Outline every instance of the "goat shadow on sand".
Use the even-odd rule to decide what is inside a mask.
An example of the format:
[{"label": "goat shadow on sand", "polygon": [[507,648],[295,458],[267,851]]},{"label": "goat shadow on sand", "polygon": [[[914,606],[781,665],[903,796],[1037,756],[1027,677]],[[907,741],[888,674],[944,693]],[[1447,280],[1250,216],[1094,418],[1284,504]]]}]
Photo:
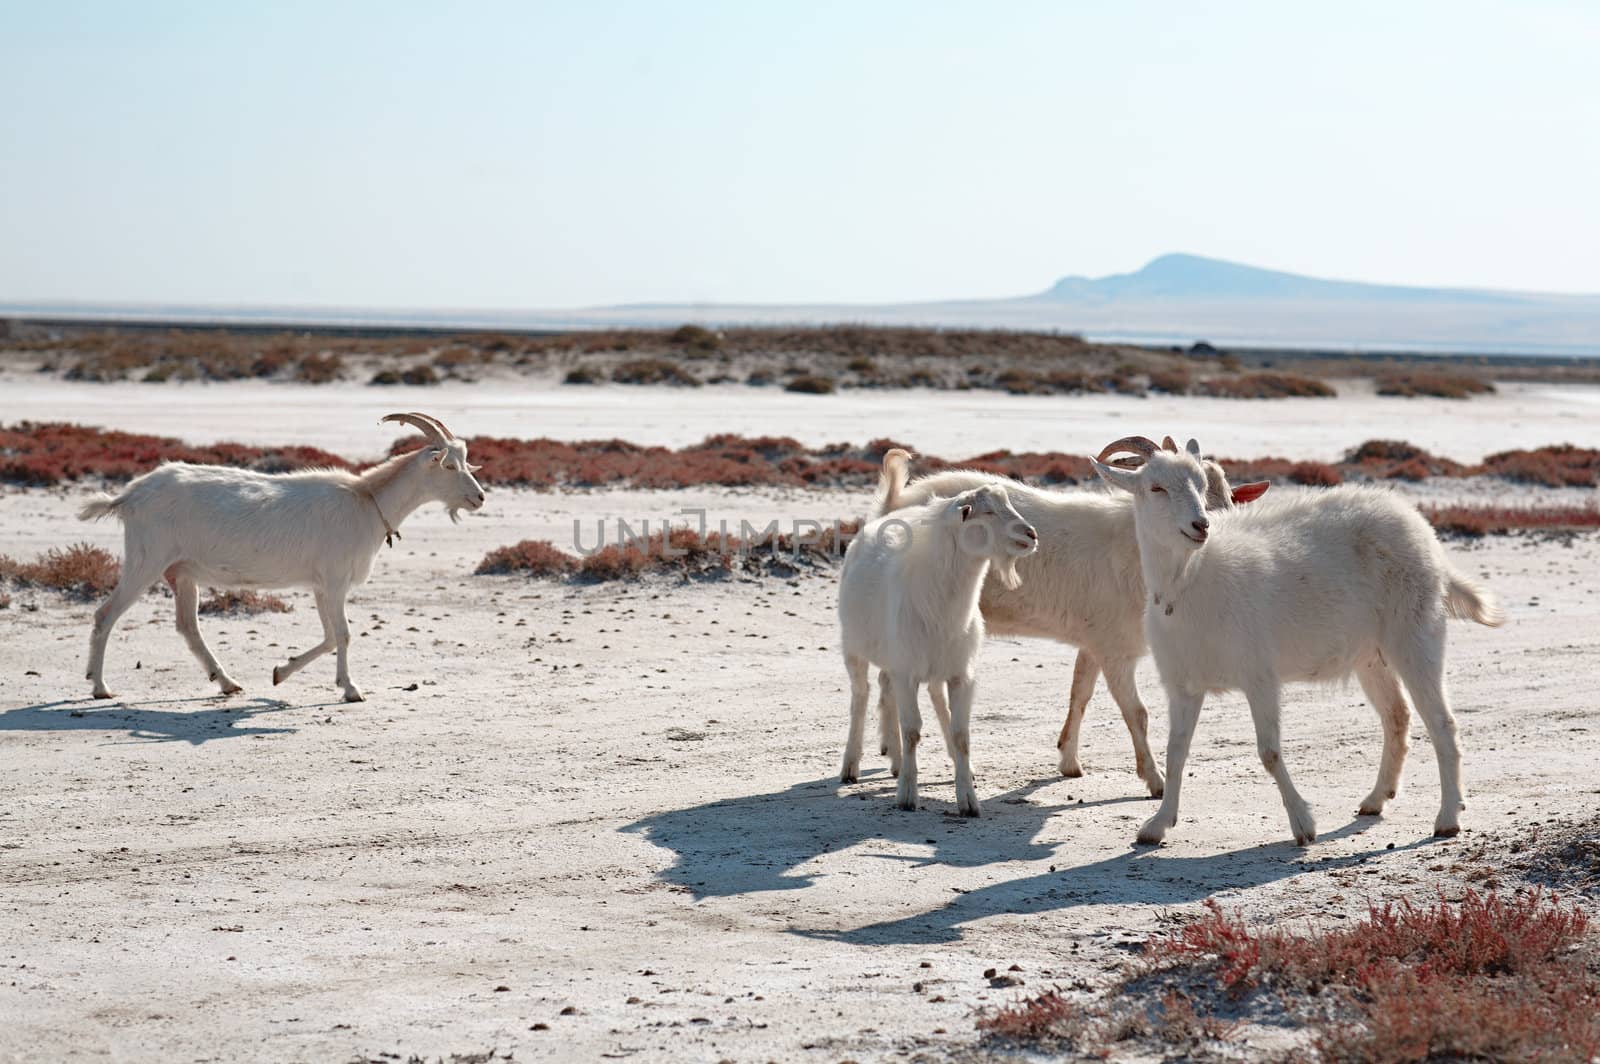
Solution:
[{"label": "goat shadow on sand", "polygon": [[894,781],[885,770],[862,772],[861,784],[843,785],[835,778],[797,783],[782,791],[728,798],[647,816],[619,829],[676,853],[675,865],[659,874],[663,880],[689,889],[697,899],[807,888],[816,877],[798,869],[817,857],[874,840],[933,846],[926,858],[886,854],[869,855],[869,859],[907,862],[915,866],[977,867],[989,864],[1051,858],[1055,847],[1033,841],[1052,816],[1064,810],[1125,803],[1143,804],[1145,800],[1134,796],[1091,802],[1036,804],[1030,797],[1042,788],[1066,783],[1058,776],[1038,780],[1017,789],[983,798],[984,817],[975,820],[955,815],[955,803],[922,796],[918,813],[907,813],[893,807]]},{"label": "goat shadow on sand", "polygon": [[941,906],[851,928],[791,928],[796,935],[858,945],[935,944],[961,941],[965,926],[992,916],[1045,914],[1087,905],[1129,904],[1173,906],[1200,902],[1219,892],[1252,888],[1297,877],[1359,867],[1437,841],[1429,838],[1389,849],[1385,846],[1334,855],[1318,853],[1325,844],[1360,835],[1379,821],[1362,817],[1323,835],[1307,850],[1285,840],[1214,854],[1178,857],[1158,848],[1139,847],[1093,863],[1073,865],[1070,844],[1043,844],[1034,839],[1052,816],[1123,803],[1154,807],[1142,796],[1062,804],[1034,804],[1028,796],[1046,786],[1065,782],[1054,776],[984,800],[984,818],[969,821],[953,815],[953,804],[926,799],[914,815],[892,808],[893,783],[885,774],[870,781],[890,784],[843,794],[837,780],[808,781],[773,793],[730,798],[648,816],[621,828],[675,854],[677,860],[657,878],[688,889],[696,899],[809,888],[817,876],[798,870],[815,858],[874,839],[933,846],[929,856],[869,855],[866,859],[904,861],[920,866],[974,867],[1018,861],[1056,860],[1057,870],[996,882],[957,895]]},{"label": "goat shadow on sand", "polygon": [[[271,727],[248,724],[255,719],[295,709],[318,709],[321,705],[296,706],[284,700],[258,697],[231,702],[214,696],[132,702],[81,700],[68,700],[17,707],[0,711],[0,731],[74,731],[125,732],[131,742],[185,742],[198,746],[213,740],[275,734],[289,734],[298,730],[293,727]],[[148,708],[164,706],[205,706],[199,709],[170,709]]]}]

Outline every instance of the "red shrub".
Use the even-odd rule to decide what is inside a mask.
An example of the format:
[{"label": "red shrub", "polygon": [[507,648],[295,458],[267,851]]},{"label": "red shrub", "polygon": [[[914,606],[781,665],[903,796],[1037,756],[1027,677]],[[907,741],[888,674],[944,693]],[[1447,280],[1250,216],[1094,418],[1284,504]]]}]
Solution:
[{"label": "red shrub", "polygon": [[476,575],[518,573],[539,577],[567,575],[577,568],[577,560],[545,540],[524,540],[512,546],[498,548],[487,554],[474,571]]},{"label": "red shrub", "polygon": [[318,467],[352,468],[349,462],[333,454],[310,447],[263,448],[231,443],[191,446],[174,439],[100,429],[61,423],[21,423],[0,428],[0,480],[38,487],[92,476],[115,480],[128,480],[168,460],[237,466],[272,472]]},{"label": "red shrub", "polygon": [[1564,444],[1539,448],[1535,450],[1514,450],[1493,454],[1485,458],[1480,468],[1486,474],[1548,486],[1594,486],[1600,482],[1600,450],[1583,448]]},{"label": "red shrub", "polygon": [[1600,509],[1593,507],[1571,507],[1527,508],[1462,505],[1464,506],[1423,507],[1422,512],[1438,531],[1477,537],[1489,534],[1505,534],[1514,530],[1527,530],[1556,532],[1600,528]]},{"label": "red shrub", "polygon": [[290,612],[293,608],[278,596],[246,590],[225,590],[212,592],[198,603],[198,612],[202,614],[241,615],[247,616],[268,612],[281,613]]},{"label": "red shrub", "polygon": [[94,598],[109,592],[116,584],[121,568],[115,557],[105,550],[81,543],[64,549],[52,548],[32,563],[23,563],[0,554],[0,578],[8,578],[22,585],[52,589],[83,598]]}]

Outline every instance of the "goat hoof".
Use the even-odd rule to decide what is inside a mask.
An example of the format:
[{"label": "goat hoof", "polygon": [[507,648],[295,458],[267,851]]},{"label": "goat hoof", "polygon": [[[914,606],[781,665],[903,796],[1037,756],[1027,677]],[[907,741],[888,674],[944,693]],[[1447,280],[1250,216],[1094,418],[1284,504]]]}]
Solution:
[{"label": "goat hoof", "polygon": [[113,693],[102,688],[94,691],[92,696],[96,699],[107,700],[114,697]]},{"label": "goat hoof", "polygon": [[1366,817],[1374,817],[1381,816],[1383,808],[1381,805],[1370,802],[1364,802],[1358,808],[1356,815]]},{"label": "goat hoof", "polygon": [[908,801],[896,800],[896,808],[903,811],[916,811],[917,807],[916,799]]},{"label": "goat hoof", "polygon": [[272,677],[272,682],[274,686],[281,684],[283,678],[281,665],[273,668]]},{"label": "goat hoof", "polygon": [[221,693],[226,696],[236,694],[242,692],[243,688],[238,684],[231,681],[227,681],[221,685]]},{"label": "goat hoof", "polygon": [[1164,837],[1164,831],[1153,831],[1142,829],[1135,838],[1138,845],[1153,846],[1157,846],[1162,844]]},{"label": "goat hoof", "polygon": [[1080,778],[1085,774],[1080,766],[1075,763],[1071,764],[1060,766],[1060,774],[1065,778]]},{"label": "goat hoof", "polygon": [[962,817],[971,818],[981,818],[981,807],[975,803],[969,806],[961,806],[958,811]]},{"label": "goat hoof", "polygon": [[1439,825],[1434,828],[1433,837],[1444,838],[1451,838],[1457,836],[1460,830],[1459,825]]},{"label": "goat hoof", "polygon": [[1294,841],[1297,846],[1305,847],[1316,840],[1316,834],[1313,832],[1309,834],[1296,834]]},{"label": "goat hoof", "polygon": [[855,770],[846,770],[841,772],[839,779],[841,783],[848,784],[858,782],[858,776]]},{"label": "goat hoof", "polygon": [[361,702],[365,701],[364,695],[358,690],[352,690],[344,693],[343,700],[348,703]]}]

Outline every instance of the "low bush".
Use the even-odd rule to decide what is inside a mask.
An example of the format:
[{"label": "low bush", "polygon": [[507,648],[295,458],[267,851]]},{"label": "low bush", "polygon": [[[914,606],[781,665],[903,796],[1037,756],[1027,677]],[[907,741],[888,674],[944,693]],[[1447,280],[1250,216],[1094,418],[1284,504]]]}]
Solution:
[{"label": "low bush", "polygon": [[1439,507],[1422,507],[1422,513],[1439,532],[1474,537],[1505,534],[1515,531],[1557,532],[1582,531],[1600,529],[1600,510],[1595,507],[1556,507],[1544,508],[1454,505]]},{"label": "low bush", "polygon": [[492,575],[522,573],[536,577],[566,576],[577,568],[577,559],[557,548],[547,540],[523,540],[513,545],[495,549],[485,556],[474,570],[475,575]]},{"label": "low bush", "polygon": [[0,577],[22,586],[54,590],[79,598],[94,598],[108,593],[116,584],[121,568],[115,557],[103,549],[80,543],[66,548],[52,548],[32,562],[21,562],[0,554]]},{"label": "low bush", "polygon": [[1321,380],[1289,374],[1262,372],[1229,377],[1212,377],[1201,381],[1195,389],[1197,394],[1216,397],[1244,399],[1265,399],[1295,397],[1330,398],[1336,396],[1335,390]]},{"label": "low bush", "polygon": [[617,366],[611,373],[612,380],[621,383],[635,385],[668,384],[693,387],[699,387],[701,382],[694,374],[671,360],[654,358],[627,361]]},{"label": "low bush", "polygon": [[1148,374],[1150,390],[1169,394],[1187,395],[1191,387],[1192,377],[1188,369],[1182,366],[1173,366],[1169,368],[1151,369]]},{"label": "low bush", "polygon": [[1465,399],[1477,394],[1494,393],[1493,384],[1475,376],[1438,371],[1414,370],[1379,373],[1375,380],[1378,395],[1406,397],[1426,396],[1456,399]]},{"label": "low bush", "polygon": [[668,338],[669,343],[686,347],[693,353],[708,353],[720,348],[723,338],[717,333],[697,325],[685,324],[676,329]]},{"label": "low bush", "polygon": [[335,353],[325,355],[309,355],[299,361],[295,368],[294,379],[305,383],[318,384],[336,381],[343,376],[343,359]]},{"label": "low bush", "polygon": [[198,603],[198,613],[210,615],[246,616],[270,612],[275,613],[291,612],[292,607],[276,595],[259,593],[251,590],[214,590]]},{"label": "low bush", "polygon": [[47,486],[92,476],[124,481],[169,460],[235,466],[266,472],[279,472],[318,467],[353,468],[344,458],[309,446],[267,448],[231,443],[191,446],[174,439],[57,423],[22,422],[11,426],[0,426],[0,480],[30,486]]},{"label": "low bush", "polygon": [[1600,450],[1563,444],[1530,450],[1514,450],[1488,455],[1480,466],[1482,472],[1512,480],[1553,487],[1568,486],[1596,486],[1600,481]]},{"label": "low bush", "polygon": [[1365,919],[1345,928],[1312,928],[1302,933],[1250,926],[1209,902],[1206,915],[1148,947],[1152,967],[1204,977],[1234,996],[1265,986],[1292,1000],[1312,998],[1332,1005],[1305,1010],[1324,1059],[1386,1061],[1450,1059],[1525,1060],[1588,1060],[1600,1047],[1600,1014],[1591,1005],[1600,991],[1585,912],[1534,891],[1508,899],[1469,891],[1461,902],[1417,906],[1408,901],[1371,906]]},{"label": "low bush", "polygon": [[835,381],[831,378],[809,374],[795,377],[785,385],[785,391],[806,394],[832,394],[835,390]]},{"label": "low bush", "polygon": [[579,365],[566,372],[562,383],[584,385],[600,383],[605,379],[603,373],[587,365]]}]

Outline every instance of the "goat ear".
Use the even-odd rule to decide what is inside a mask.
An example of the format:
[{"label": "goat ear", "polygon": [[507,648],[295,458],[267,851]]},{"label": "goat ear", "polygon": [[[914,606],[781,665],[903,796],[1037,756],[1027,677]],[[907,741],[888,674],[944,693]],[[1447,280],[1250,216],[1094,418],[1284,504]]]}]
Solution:
[{"label": "goat ear", "polygon": [[1255,501],[1270,488],[1270,482],[1266,481],[1244,483],[1231,490],[1231,500],[1235,505]]},{"label": "goat ear", "polygon": [[433,447],[430,451],[429,460],[436,464],[442,464],[444,453],[443,449]]},{"label": "goat ear", "polygon": [[1186,448],[1187,452],[1191,455],[1198,458],[1201,453],[1200,446],[1195,438],[1191,438],[1187,441]]},{"label": "goat ear", "polygon": [[969,504],[964,504],[959,507],[960,519],[964,522],[970,518],[973,507]]},{"label": "goat ear", "polygon": [[1172,437],[1169,435],[1163,438],[1162,445],[1163,450],[1173,453],[1177,453],[1177,446]]},{"label": "goat ear", "polygon": [[1092,458],[1090,460],[1095,471],[1105,483],[1111,486],[1131,493],[1135,491],[1135,484],[1139,475],[1136,470],[1121,469],[1101,462]]},{"label": "goat ear", "polygon": [[469,472],[475,473],[481,470],[482,466],[468,463],[467,468]]}]

